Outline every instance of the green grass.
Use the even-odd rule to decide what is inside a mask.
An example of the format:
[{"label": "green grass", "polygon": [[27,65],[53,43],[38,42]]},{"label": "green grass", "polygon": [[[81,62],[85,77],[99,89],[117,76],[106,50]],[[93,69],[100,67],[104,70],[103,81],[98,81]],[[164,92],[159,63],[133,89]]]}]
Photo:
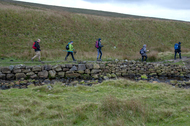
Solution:
[{"label": "green grass", "polygon": [[[188,42],[190,38],[190,22],[182,22],[166,20],[147,19],[125,18],[119,18],[80,14],[63,11],[52,10],[43,8],[33,7],[27,5],[25,6],[17,4],[13,5],[5,2],[0,1],[0,29],[1,27],[0,38],[0,57],[10,57],[21,60],[30,60],[35,54],[32,48],[33,41],[38,40],[36,39],[41,38],[42,60],[55,60],[64,59],[67,54],[61,50],[64,50],[67,43],[72,40],[74,41],[74,47],[77,51],[76,59],[85,60],[96,60],[97,51],[94,46],[97,38],[102,38],[103,50],[103,60],[107,60],[108,58],[117,59],[138,59],[140,57],[139,51],[143,44],[147,44],[147,49],[151,50],[147,57],[153,57],[150,61],[157,59],[157,53],[166,51],[173,52],[173,48],[174,44],[180,41],[182,42],[182,48],[183,52],[188,52],[189,46]],[[116,46],[116,49],[113,47]]]},{"label": "green grass", "polygon": [[190,90],[175,88],[169,85],[160,83],[154,84],[148,83],[143,81],[137,82],[122,80],[116,80],[114,81],[106,81],[101,84],[90,87],[83,86],[71,87],[67,87],[59,83],[52,85],[53,89],[49,90],[46,85],[39,87],[31,87],[27,89],[21,89],[0,90],[0,125],[6,126],[10,125],[14,126],[19,125],[27,126],[40,125],[93,125],[114,125],[112,126],[131,125],[137,126],[144,125],[148,126],[163,125],[171,125],[175,126],[180,125],[190,125],[189,115],[190,117]]}]

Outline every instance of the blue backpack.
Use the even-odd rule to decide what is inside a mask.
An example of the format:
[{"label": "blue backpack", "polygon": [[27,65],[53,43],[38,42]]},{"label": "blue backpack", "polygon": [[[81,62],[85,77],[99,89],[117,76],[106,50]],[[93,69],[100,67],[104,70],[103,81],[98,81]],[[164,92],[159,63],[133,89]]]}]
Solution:
[{"label": "blue backpack", "polygon": [[140,50],[140,54],[144,54],[144,49],[142,47]]},{"label": "blue backpack", "polygon": [[175,51],[177,48],[178,50],[178,46],[179,46],[177,42],[174,46]]}]

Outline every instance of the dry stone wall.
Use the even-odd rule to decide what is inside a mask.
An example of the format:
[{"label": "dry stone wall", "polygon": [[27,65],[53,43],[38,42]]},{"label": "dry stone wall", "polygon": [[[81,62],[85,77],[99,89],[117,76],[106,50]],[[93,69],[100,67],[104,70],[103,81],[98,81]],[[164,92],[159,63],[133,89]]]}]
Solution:
[{"label": "dry stone wall", "polygon": [[49,65],[45,65],[31,66],[20,65],[5,67],[1,67],[0,70],[0,80],[9,80],[30,79],[43,79],[70,78],[91,79],[93,78],[96,79],[100,78],[104,79],[108,78],[125,77],[142,77],[142,75],[146,75],[148,78],[155,77],[181,77],[190,78],[190,70],[183,66],[168,64],[158,64],[142,62],[131,61],[127,62],[124,61],[120,62],[115,62],[111,61],[109,62],[95,62],[97,63],[84,62],[72,64]]}]

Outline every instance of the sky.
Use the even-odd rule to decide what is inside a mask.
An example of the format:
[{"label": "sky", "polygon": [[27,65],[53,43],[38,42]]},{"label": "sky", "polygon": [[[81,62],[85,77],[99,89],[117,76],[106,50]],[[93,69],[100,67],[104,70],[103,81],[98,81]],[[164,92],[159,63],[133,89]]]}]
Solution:
[{"label": "sky", "polygon": [[88,9],[99,10],[112,12],[116,12],[126,14],[136,15],[143,16],[153,17],[171,19],[177,20],[188,21],[190,22],[190,0],[16,0],[19,1],[30,2],[35,3],[39,3],[43,4],[61,6],[66,7],[70,7]]}]

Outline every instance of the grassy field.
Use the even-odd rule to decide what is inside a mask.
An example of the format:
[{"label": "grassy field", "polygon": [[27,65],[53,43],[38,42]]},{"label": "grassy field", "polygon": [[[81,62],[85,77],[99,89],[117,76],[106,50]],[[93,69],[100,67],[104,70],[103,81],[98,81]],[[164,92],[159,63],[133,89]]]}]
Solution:
[{"label": "grassy field", "polygon": [[172,52],[174,44],[178,42],[182,42],[182,53],[189,52],[190,45],[187,43],[190,39],[190,23],[188,22],[173,21],[167,20],[160,20],[149,18],[123,18],[82,14],[68,12],[61,10],[46,9],[46,8],[35,6],[37,7],[32,6],[6,3],[7,2],[0,1],[0,45],[0,58],[12,58],[20,60],[27,61],[35,54],[32,48],[33,41],[38,40],[36,39],[41,38],[42,60],[63,60],[66,54],[65,49],[66,44],[70,41],[74,41],[74,48],[77,50],[76,59],[85,60],[96,60],[97,49],[94,47],[96,39],[102,38],[103,50],[103,61],[109,58],[126,59],[139,59],[140,57],[139,51],[143,44],[147,44],[147,49],[151,50],[148,56],[151,62],[151,56],[153,60],[158,59],[158,53],[167,51]]},{"label": "grassy field", "polygon": [[162,125],[171,126],[185,126],[190,125],[190,90],[175,88],[167,84],[157,83],[137,82],[122,80],[106,81],[101,84],[95,85],[91,87],[83,86],[68,87],[60,83],[54,85],[50,85],[54,88],[49,89],[47,85],[39,87],[31,87],[27,89],[20,89],[0,90],[0,125],[3,126],[20,126],[18,125],[27,126],[53,125],[54,126],[63,125],[67,126],[76,125],[107,126],[158,126]]}]

